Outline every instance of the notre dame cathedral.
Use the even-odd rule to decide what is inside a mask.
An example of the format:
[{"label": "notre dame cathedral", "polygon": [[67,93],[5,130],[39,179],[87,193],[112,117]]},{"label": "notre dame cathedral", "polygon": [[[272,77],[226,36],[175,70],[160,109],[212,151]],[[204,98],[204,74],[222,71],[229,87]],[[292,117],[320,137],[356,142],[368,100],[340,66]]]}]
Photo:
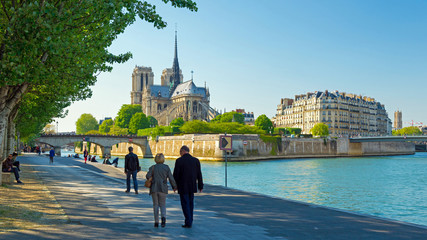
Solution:
[{"label": "notre dame cathedral", "polygon": [[143,112],[148,116],[150,115],[157,119],[159,125],[167,125],[176,118],[181,117],[186,121],[198,119],[201,120],[209,121],[218,114],[214,109],[210,107],[210,96],[209,89],[205,87],[198,87],[193,83],[193,79],[183,82],[183,77],[181,69],[179,68],[177,48],[177,36],[175,31],[175,50],[173,64],[172,68],[167,68],[163,70],[161,77],[161,85],[154,85],[154,74],[151,67],[136,66],[132,74],[131,104],[141,104]]}]

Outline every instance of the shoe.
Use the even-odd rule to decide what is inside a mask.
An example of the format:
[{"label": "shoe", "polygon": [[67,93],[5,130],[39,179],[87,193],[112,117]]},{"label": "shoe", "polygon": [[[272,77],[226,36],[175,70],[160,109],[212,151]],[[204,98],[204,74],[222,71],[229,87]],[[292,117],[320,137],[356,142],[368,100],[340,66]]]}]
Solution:
[{"label": "shoe", "polygon": [[138,191],[136,189],[135,194],[138,194]]},{"label": "shoe", "polygon": [[22,181],[18,180],[17,181],[18,184],[22,184]]},{"label": "shoe", "polygon": [[159,223],[154,223],[154,227],[156,227],[156,229],[159,225]]},{"label": "shoe", "polygon": [[131,191],[127,190],[126,189],[125,193],[129,193]]},{"label": "shoe", "polygon": [[184,228],[191,228],[191,226],[185,224],[181,226]]},{"label": "shoe", "polygon": [[166,222],[166,218],[164,217],[162,217],[161,220],[161,227],[165,227]]}]

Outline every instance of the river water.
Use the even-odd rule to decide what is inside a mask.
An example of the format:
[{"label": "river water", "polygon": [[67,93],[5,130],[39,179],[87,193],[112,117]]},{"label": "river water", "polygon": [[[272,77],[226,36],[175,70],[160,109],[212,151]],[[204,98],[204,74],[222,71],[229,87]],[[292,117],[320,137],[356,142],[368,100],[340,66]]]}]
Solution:
[{"label": "river water", "polygon": [[[427,153],[418,153],[414,155],[374,157],[340,158],[321,158],[248,162],[229,162],[227,170],[228,174],[228,187],[282,198],[300,201],[383,217],[427,226]],[[205,183],[217,185],[225,185],[225,162],[201,162],[203,176]],[[140,159],[141,165],[144,172],[154,163],[154,159]],[[166,160],[167,164],[173,169],[175,160]],[[123,166],[124,161],[122,157],[119,162],[119,166]]]}]

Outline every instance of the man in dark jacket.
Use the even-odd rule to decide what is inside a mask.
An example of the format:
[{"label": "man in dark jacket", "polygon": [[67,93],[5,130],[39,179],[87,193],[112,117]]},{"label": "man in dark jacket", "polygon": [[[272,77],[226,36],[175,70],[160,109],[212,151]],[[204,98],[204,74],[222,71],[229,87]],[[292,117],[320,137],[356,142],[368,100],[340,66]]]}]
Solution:
[{"label": "man in dark jacket", "polygon": [[2,172],[13,172],[15,176],[17,183],[21,183],[19,174],[18,169],[13,166],[13,162],[12,161],[13,155],[11,154],[9,154],[7,158],[2,162]]},{"label": "man in dark jacket", "polygon": [[182,209],[185,219],[185,224],[181,226],[187,228],[191,228],[193,220],[194,198],[194,193],[196,193],[198,189],[201,193],[203,189],[203,182],[200,163],[198,159],[194,157],[189,154],[189,148],[185,145],[181,147],[180,152],[181,157],[176,160],[174,170],[173,176],[177,184],[178,190],[180,197]]},{"label": "man in dark jacket", "polygon": [[129,147],[128,149],[130,153],[125,156],[125,163],[124,172],[126,173],[127,177],[126,181],[127,185],[127,190],[124,192],[129,193],[130,191],[130,176],[132,175],[133,182],[135,191],[135,194],[138,194],[138,192],[137,173],[140,169],[139,161],[137,155],[133,153],[133,147]]}]

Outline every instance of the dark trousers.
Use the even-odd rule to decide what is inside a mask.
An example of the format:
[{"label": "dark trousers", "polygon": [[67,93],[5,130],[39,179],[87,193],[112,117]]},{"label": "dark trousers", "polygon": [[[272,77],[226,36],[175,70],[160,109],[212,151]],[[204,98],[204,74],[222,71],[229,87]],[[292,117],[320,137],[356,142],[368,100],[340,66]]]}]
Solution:
[{"label": "dark trousers", "polygon": [[127,191],[130,191],[130,177],[132,174],[133,184],[134,182],[134,187],[135,191],[138,191],[137,174],[137,170],[133,171],[129,171],[125,174],[127,174],[126,184],[127,182]]},{"label": "dark trousers", "polygon": [[20,170],[20,162],[19,161],[15,161],[14,160],[13,165],[17,167],[18,171]]},{"label": "dark trousers", "polygon": [[14,172],[15,177],[16,181],[18,181],[20,177],[19,174],[18,170],[19,169],[12,167],[10,171],[7,169],[2,169],[3,172]]},{"label": "dark trousers", "polygon": [[194,200],[194,193],[187,193],[185,194],[180,194],[180,198],[182,210],[185,218],[185,225],[190,226],[192,226],[193,218]]}]

